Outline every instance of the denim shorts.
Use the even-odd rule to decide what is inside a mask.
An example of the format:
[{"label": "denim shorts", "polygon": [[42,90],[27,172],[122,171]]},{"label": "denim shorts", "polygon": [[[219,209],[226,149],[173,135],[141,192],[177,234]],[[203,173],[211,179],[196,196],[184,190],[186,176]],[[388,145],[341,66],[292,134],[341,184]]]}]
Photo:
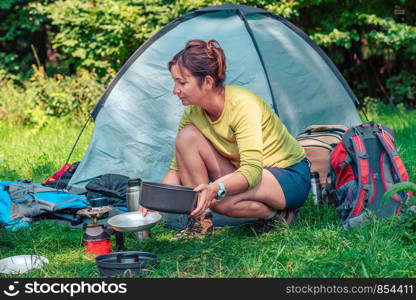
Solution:
[{"label": "denim shorts", "polygon": [[300,162],[288,167],[284,168],[265,168],[272,173],[280,184],[284,193],[286,202],[285,209],[290,209],[288,210],[296,209],[302,206],[305,202],[307,200],[311,185],[310,180],[310,170],[308,161],[306,158]]}]

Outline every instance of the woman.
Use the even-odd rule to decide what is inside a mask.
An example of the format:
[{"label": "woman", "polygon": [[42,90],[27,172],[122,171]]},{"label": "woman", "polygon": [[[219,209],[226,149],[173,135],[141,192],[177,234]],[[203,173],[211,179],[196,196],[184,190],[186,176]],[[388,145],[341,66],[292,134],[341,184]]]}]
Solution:
[{"label": "woman", "polygon": [[163,179],[162,183],[188,186],[199,192],[197,206],[190,214],[191,220],[185,232],[193,231],[210,232],[212,228],[211,214],[206,212],[210,210],[232,217],[274,219],[283,215],[289,224],[294,219],[294,210],[302,206],[306,199],[310,188],[310,173],[303,149],[289,133],[278,117],[261,97],[242,87],[224,85],[226,66],[224,53],[217,41],[191,40],[168,64],[174,83],[173,93],[179,98],[183,105],[187,106],[180,122],[176,142],[176,151],[170,169]]}]

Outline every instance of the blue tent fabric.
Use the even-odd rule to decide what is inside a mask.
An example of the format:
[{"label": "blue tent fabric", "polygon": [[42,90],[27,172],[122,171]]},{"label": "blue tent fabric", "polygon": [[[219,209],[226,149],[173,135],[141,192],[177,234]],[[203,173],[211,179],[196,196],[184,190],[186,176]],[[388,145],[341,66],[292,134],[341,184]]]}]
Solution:
[{"label": "blue tent fabric", "polygon": [[[159,38],[155,40],[142,52],[124,66],[105,93],[95,120],[95,129],[87,152],[70,182],[70,186],[83,187],[92,179],[102,174],[113,173],[133,177],[140,177],[148,181],[160,181],[168,169],[174,150],[174,144],[178,123],[184,108],[172,93],[173,83],[167,65],[169,61],[184,45],[189,39],[217,39],[225,51],[228,68],[225,83],[244,86],[262,96],[269,105],[276,108],[277,113],[292,134],[296,135],[309,125],[318,124],[343,124],[348,126],[355,125],[361,122],[350,94],[324,58],[299,35],[277,19],[257,13],[248,15],[247,19],[259,49],[260,53],[256,50],[255,45],[239,15],[233,10],[206,12],[179,23]],[[265,71],[262,65],[260,56],[264,59]],[[266,78],[270,78],[270,87]]]},{"label": "blue tent fabric", "polygon": [[345,80],[323,51],[298,28],[286,20],[260,9],[239,5],[228,4],[203,9],[190,13],[170,23],[141,46],[125,64],[110,84],[92,113],[95,120],[94,131],[86,153],[68,185],[73,188],[82,188],[91,180],[101,175],[110,173],[142,178],[143,180],[159,182],[168,170],[173,155],[178,124],[184,108],[172,93],[173,83],[167,65],[174,55],[182,49],[187,41],[192,39],[217,40],[224,50],[227,62],[226,84],[238,85],[246,87],[259,95],[274,109],[291,134],[296,136],[308,126],[316,124],[339,124],[350,126],[362,123],[355,107],[357,100]]}]

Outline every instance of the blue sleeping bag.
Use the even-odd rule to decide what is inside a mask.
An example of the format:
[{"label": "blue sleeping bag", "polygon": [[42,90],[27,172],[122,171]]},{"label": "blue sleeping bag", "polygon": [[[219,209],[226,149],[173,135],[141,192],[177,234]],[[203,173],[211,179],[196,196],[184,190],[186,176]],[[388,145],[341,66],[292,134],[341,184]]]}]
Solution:
[{"label": "blue sleeping bag", "polygon": [[61,211],[62,210],[72,210],[74,211],[87,207],[85,195],[81,195],[73,194],[43,186],[38,183],[28,183],[20,181],[0,181],[0,223],[9,229],[15,229],[28,226],[28,221],[33,217],[43,214]]}]

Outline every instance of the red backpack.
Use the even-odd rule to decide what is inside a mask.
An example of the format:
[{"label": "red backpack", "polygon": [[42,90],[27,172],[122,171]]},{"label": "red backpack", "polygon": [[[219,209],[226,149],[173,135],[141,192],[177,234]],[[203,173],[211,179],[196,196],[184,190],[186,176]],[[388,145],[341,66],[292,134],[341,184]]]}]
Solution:
[{"label": "red backpack", "polygon": [[57,189],[64,189],[66,188],[68,183],[72,176],[75,172],[79,164],[79,162],[74,162],[76,163],[70,163],[62,165],[60,169],[53,175],[48,177],[42,184],[42,185],[51,187]]},{"label": "red backpack", "polygon": [[334,198],[344,229],[348,229],[359,225],[368,214],[383,217],[399,214],[404,203],[413,196],[411,192],[400,192],[390,197],[386,203],[382,203],[383,195],[393,184],[409,180],[408,174],[394,143],[394,135],[391,129],[380,124],[369,122],[348,129],[344,135],[342,140],[333,150],[330,157],[330,167],[331,185],[327,188]]}]

